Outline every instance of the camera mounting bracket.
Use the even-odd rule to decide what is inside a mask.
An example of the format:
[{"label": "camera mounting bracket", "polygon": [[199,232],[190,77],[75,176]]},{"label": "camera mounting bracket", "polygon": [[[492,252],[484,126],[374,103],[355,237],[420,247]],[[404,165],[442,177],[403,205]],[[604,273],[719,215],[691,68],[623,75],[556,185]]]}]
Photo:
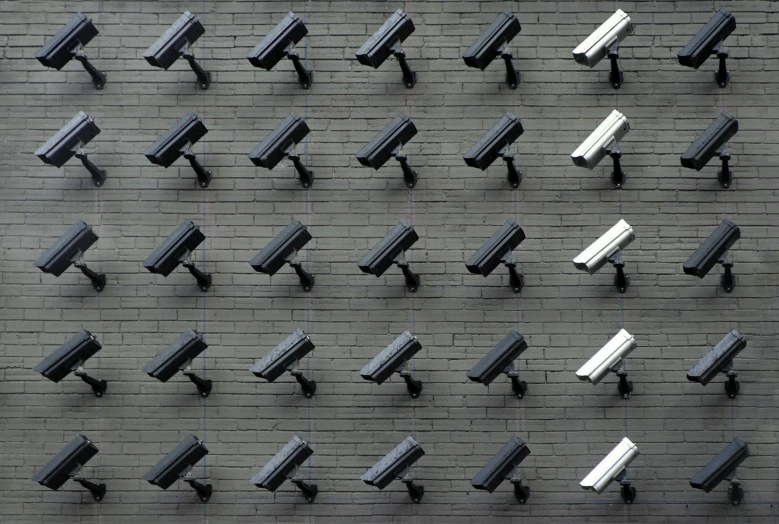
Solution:
[{"label": "camera mounting bracket", "polygon": [[316,383],[314,380],[310,380],[303,376],[303,371],[298,369],[299,362],[296,360],[294,364],[288,370],[290,373],[297,381],[300,385],[303,391],[304,397],[309,399],[313,397],[316,391]]},{"label": "camera mounting bracket", "polygon": [[729,479],[730,485],[728,489],[728,493],[729,499],[732,505],[736,506],[740,505],[743,500],[744,490],[740,486],[740,482],[736,477]]},{"label": "camera mounting bracket", "polygon": [[402,270],[406,283],[407,289],[411,292],[416,292],[421,282],[420,276],[410,270],[408,262],[405,261],[405,254],[402,250],[393,260],[393,263],[397,265]]},{"label": "camera mounting bracket", "polygon": [[306,70],[301,63],[299,53],[292,51],[294,44],[295,43],[290,40],[287,47],[285,48],[284,53],[287,58],[292,61],[299,78],[298,81],[301,87],[305,89],[309,89],[313,81],[313,71]]},{"label": "camera mounting bracket", "polygon": [[732,292],[736,284],[736,278],[732,272],[733,263],[730,259],[729,261],[725,256],[717,262],[723,266],[724,272],[720,279],[721,285],[724,291],[728,293]]},{"label": "camera mounting bracket", "polygon": [[504,60],[507,72],[506,73],[506,79],[508,86],[512,89],[516,89],[521,80],[521,75],[514,67],[512,60],[513,56],[508,47],[508,42],[504,42],[504,47],[497,52],[497,56],[499,56]]},{"label": "camera mounting bracket", "polygon": [[104,380],[99,380],[92,377],[88,376],[87,372],[81,367],[81,363],[77,363],[73,371],[75,375],[80,378],[86,383],[90,385],[96,397],[101,398],[105,392],[107,388],[107,382]]},{"label": "camera mounting bracket", "polygon": [[608,261],[616,268],[615,285],[620,293],[625,293],[628,287],[629,287],[630,279],[624,272],[624,262],[623,255],[621,250],[617,250],[616,252],[609,256]]},{"label": "camera mounting bracket", "polygon": [[511,261],[512,253],[509,249],[501,258],[500,262],[508,268],[510,277],[510,286],[515,293],[520,293],[524,285],[524,276],[518,273],[516,269],[516,263]]},{"label": "camera mounting bracket", "polygon": [[297,476],[298,467],[296,466],[292,472],[287,477],[290,481],[292,483],[300,489],[304,496],[306,501],[310,503],[314,501],[318,493],[317,485],[313,484],[309,484],[305,482]]},{"label": "camera mounting bracket", "polygon": [[296,259],[296,252],[293,252],[285,261],[294,269],[300,280],[302,287],[305,292],[310,292],[315,282],[315,277],[303,269],[301,262]]},{"label": "camera mounting bracket", "polygon": [[392,155],[400,164],[403,171],[404,182],[409,189],[414,188],[418,180],[418,174],[416,170],[411,169],[407,156],[401,150],[401,146],[398,146],[392,153]]},{"label": "camera mounting bracket", "polygon": [[199,184],[201,188],[207,188],[211,182],[212,176],[212,172],[206,169],[196,160],[196,155],[190,150],[191,144],[187,143],[180,151],[184,157],[190,162],[191,166],[196,173]]},{"label": "camera mounting bracket", "polygon": [[722,167],[718,174],[718,181],[723,188],[727,189],[731,186],[733,179],[733,173],[729,166],[729,161],[732,156],[728,153],[723,145],[722,149],[716,152],[716,154],[722,162]]},{"label": "camera mounting bracket", "polygon": [[88,154],[81,149],[85,145],[79,141],[72,150],[76,158],[80,160],[85,168],[89,171],[95,186],[100,187],[104,184],[106,177],[106,171],[95,166],[88,158]]},{"label": "camera mounting bracket", "polygon": [[626,181],[626,174],[622,168],[620,161],[622,154],[615,140],[612,138],[611,142],[605,149],[606,153],[613,159],[613,171],[611,179],[613,184],[616,189],[621,189]]},{"label": "camera mounting bracket", "polygon": [[212,387],[212,381],[198,377],[195,373],[191,368],[191,362],[186,365],[186,366],[181,372],[190,379],[196,386],[201,397],[206,398],[208,397],[211,391]]},{"label": "camera mounting bracket", "polygon": [[398,61],[402,70],[403,74],[404,83],[407,88],[413,88],[417,80],[417,75],[408,65],[405,59],[406,55],[401,46],[399,38],[390,49],[392,53]]},{"label": "camera mounting bracket", "polygon": [[185,58],[196,75],[198,80],[198,85],[202,90],[206,90],[210,86],[211,80],[211,73],[206,71],[197,63],[193,54],[189,49],[189,43],[186,43],[180,50],[181,56]]},{"label": "camera mounting bracket", "polygon": [[299,177],[302,187],[307,188],[311,188],[313,181],[313,172],[306,168],[300,160],[300,156],[296,152],[294,143],[284,151],[284,155],[292,161]]},{"label": "camera mounting bracket", "polygon": [[738,375],[733,368],[733,360],[731,360],[728,365],[727,369],[722,372],[726,375],[727,379],[725,383],[725,390],[729,398],[734,399],[738,395],[740,388],[740,383],[736,379]]},{"label": "camera mounting bracket", "polygon": [[519,381],[519,374],[514,368],[514,362],[504,368],[503,372],[511,379],[512,385],[512,389],[514,393],[518,399],[522,399],[527,393],[528,387],[526,381]]},{"label": "camera mounting bracket", "polygon": [[104,288],[107,280],[105,274],[96,272],[88,268],[86,264],[81,257],[83,255],[79,254],[74,262],[74,266],[80,270],[91,282],[93,287],[97,292],[101,292]]},{"label": "camera mounting bracket", "polygon": [[91,76],[94,87],[99,90],[102,90],[107,80],[107,76],[106,72],[97,70],[88,60],[86,55],[82,51],[83,46],[79,42],[71,51],[72,57],[80,62],[84,68]]},{"label": "camera mounting bracket", "polygon": [[404,380],[406,383],[408,391],[412,399],[418,398],[422,391],[423,385],[421,381],[414,379],[411,371],[409,368],[407,361],[402,363],[396,371]]},{"label": "camera mounting bracket", "polygon": [[719,60],[719,69],[714,73],[714,77],[719,87],[724,88],[726,87],[729,81],[730,75],[727,69],[726,60],[729,55],[724,49],[724,42],[720,42],[711,53],[716,55]]},{"label": "camera mounting bracket", "polygon": [[514,493],[515,497],[520,504],[525,505],[530,494],[530,487],[522,485],[522,479],[516,476],[516,472],[515,474],[508,478],[509,482],[513,485],[514,489]]},{"label": "camera mounting bracket", "polygon": [[424,487],[415,483],[409,476],[410,466],[406,471],[403,477],[398,477],[406,486],[409,494],[411,498],[414,503],[419,503],[424,495]]},{"label": "camera mounting bracket", "polygon": [[508,181],[512,188],[518,188],[523,178],[523,174],[522,171],[517,169],[514,163],[514,156],[509,151],[510,144],[507,143],[505,149],[501,150],[498,154],[506,163],[508,171]]},{"label": "camera mounting bracket", "polygon": [[618,63],[619,54],[618,50],[619,46],[619,40],[617,38],[607,47],[608,51],[607,57],[610,59],[611,65],[609,76],[609,81],[614,89],[619,89],[624,80],[624,75]]},{"label": "camera mounting bracket", "polygon": [[190,258],[191,253],[188,250],[184,255],[181,260],[182,265],[190,271],[190,272],[195,278],[202,292],[207,292],[212,283],[212,278],[211,274],[206,274],[196,268],[194,262]]},{"label": "camera mounting bracket", "polygon": [[203,484],[197,481],[191,474],[192,466],[188,471],[185,476],[180,477],[180,479],[187,483],[197,492],[198,500],[203,503],[207,503],[212,495],[213,490],[211,484]]},{"label": "camera mounting bracket", "polygon": [[69,478],[77,482],[83,487],[89,490],[96,502],[101,502],[103,499],[106,492],[106,485],[101,483],[101,484],[94,483],[87,480],[82,476],[81,470],[81,466],[78,466],[74,471],[69,474]]}]

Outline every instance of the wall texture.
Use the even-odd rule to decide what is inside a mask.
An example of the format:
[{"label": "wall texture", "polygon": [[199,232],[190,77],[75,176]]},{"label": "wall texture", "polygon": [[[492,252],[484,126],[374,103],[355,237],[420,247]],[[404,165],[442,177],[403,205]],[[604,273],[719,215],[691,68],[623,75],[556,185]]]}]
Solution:
[{"label": "wall texture", "polygon": [[[779,521],[776,372],[777,286],[777,153],[779,2],[320,1],[0,1],[0,279],[0,481],[2,522],[441,522],[609,522],[760,523]],[[109,76],[105,90],[96,91],[77,62],[55,72],[40,65],[33,55],[78,9],[93,18],[100,32],[85,52]],[[315,173],[314,188],[303,191],[288,161],[270,172],[253,166],[246,155],[291,111],[305,117],[312,132],[301,152]],[[291,9],[305,19],[310,35],[297,48],[315,75],[311,91],[300,90],[291,63],[282,61],[271,73],[253,68],[244,56]],[[103,132],[86,147],[94,163],[108,170],[107,184],[98,190],[75,158],[62,169],[43,165],[32,152],[81,109],[93,117]],[[194,48],[195,57],[214,75],[209,91],[201,91],[183,59],[166,72],[147,65],[141,54],[186,9],[199,16],[207,31]],[[98,296],[74,267],[58,278],[43,274],[32,263],[77,218],[88,222],[101,238],[84,258],[108,276],[108,286]],[[28,480],[78,431],[96,442],[101,452],[85,467],[85,476],[107,483],[109,493],[100,505],[72,482],[54,493]],[[140,266],[149,253],[184,219],[192,219],[208,237],[194,259],[215,276],[212,290],[203,294],[183,267],[164,279]],[[499,60],[483,72],[465,67],[461,55],[504,7],[518,14],[523,31],[510,45],[524,80],[517,91],[508,90]],[[720,90],[712,80],[713,58],[697,71],[678,65],[676,54],[718,7],[733,11],[739,26],[727,40],[731,85]],[[314,239],[300,255],[317,280],[312,293],[304,293],[288,268],[271,278],[254,272],[246,262],[293,218],[307,224]],[[573,62],[570,51],[618,7],[632,16],[637,31],[619,49],[626,82],[618,92],[609,86],[607,60],[590,70]],[[101,400],[73,375],[57,385],[32,372],[34,365],[82,327],[97,335],[104,348],[85,368],[110,384]],[[718,187],[716,161],[699,172],[681,169],[678,157],[724,108],[739,117],[740,131],[730,143],[736,180],[729,191]],[[193,149],[215,178],[203,191],[183,158],[168,170],[151,165],[141,153],[189,110],[198,113],[210,131]],[[190,432],[204,440],[211,453],[193,472],[216,488],[210,503],[202,506],[183,482],[163,491],[139,478]],[[376,172],[358,165],[356,152],[400,110],[412,118],[420,133],[404,148],[421,177],[416,189],[407,191],[395,161]],[[573,166],[569,154],[617,106],[634,128],[621,144],[628,182],[622,191],[611,189],[609,159],[591,171]],[[288,482],[275,495],[250,485],[249,479],[294,433],[309,441],[315,453],[300,473],[319,484],[319,498],[309,506]],[[464,166],[462,155],[508,110],[520,117],[526,133],[511,147],[526,177],[518,190],[510,190],[500,160],[484,172]],[[528,237],[515,254],[527,284],[520,297],[511,292],[503,267],[487,278],[469,274],[463,262],[509,217],[521,223]],[[163,384],[141,373],[141,366],[189,327],[204,334],[210,347],[192,366],[216,385],[206,401],[181,374]],[[718,287],[719,268],[702,280],[682,274],[682,263],[725,216],[741,226],[742,238],[732,251],[739,286],[729,296]],[[407,91],[394,58],[376,70],[358,64],[353,54],[397,7],[408,11],[417,28],[403,45],[419,84]],[[356,262],[402,218],[413,223],[421,238],[407,255],[423,284],[416,294],[407,293],[397,268],[378,279],[360,272]],[[317,348],[301,365],[319,384],[310,402],[289,376],[270,384],[255,378],[247,368],[298,327],[309,333]],[[615,291],[611,266],[592,276],[574,270],[571,259],[622,217],[633,226],[638,237],[625,254],[631,285],[625,296]],[[379,387],[360,379],[360,368],[405,329],[417,335],[424,348],[412,362],[425,391],[413,401],[397,377]],[[412,504],[399,481],[380,492],[358,480],[365,470],[409,434],[420,440],[426,452],[413,471],[427,491],[421,505]],[[530,388],[524,401],[512,397],[505,377],[486,387],[468,381],[464,373],[513,328],[530,341],[519,367]],[[533,492],[527,506],[516,505],[507,482],[492,494],[472,489],[469,481],[498,449],[514,434],[527,441],[532,452],[520,471]],[[624,325],[640,344],[627,363],[635,394],[623,402],[613,375],[597,386],[577,382],[574,371]],[[733,401],[724,396],[721,376],[705,388],[685,380],[688,369],[733,327],[748,337],[749,345],[736,361],[742,393]],[[582,491],[578,483],[625,434],[641,449],[628,473],[639,493],[634,506],[623,505],[615,484],[599,497]],[[741,507],[727,505],[727,482],[706,496],[687,481],[736,435],[749,443],[751,456],[737,472],[747,495]]]}]

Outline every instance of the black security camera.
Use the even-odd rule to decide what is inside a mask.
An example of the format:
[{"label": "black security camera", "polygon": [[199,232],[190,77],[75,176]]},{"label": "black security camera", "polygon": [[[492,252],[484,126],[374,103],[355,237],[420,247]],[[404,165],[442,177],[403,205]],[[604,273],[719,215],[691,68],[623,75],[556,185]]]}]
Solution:
[{"label": "black security camera", "polygon": [[79,159],[91,175],[95,186],[100,187],[104,184],[106,177],[106,171],[97,167],[89,160],[87,154],[81,149],[87,144],[101,131],[92,119],[85,112],[81,111],[43,145],[37,149],[35,153],[45,164],[52,165],[58,168],[62,167],[68,160],[74,156]]},{"label": "black security camera", "polygon": [[201,397],[205,398],[209,396],[212,388],[212,381],[197,376],[191,368],[191,362],[208,347],[202,336],[194,330],[188,329],[163,351],[157,355],[143,367],[142,371],[164,383],[180,371],[195,384]]},{"label": "black security camera", "polygon": [[510,11],[504,10],[493,22],[488,29],[481,34],[475,42],[462,56],[466,64],[470,67],[478,68],[483,71],[493,60],[499,56],[505,61],[507,71],[506,80],[511,89],[516,89],[521,80],[521,76],[512,63],[512,55],[507,45],[521,30],[520,22]]},{"label": "black security camera", "polygon": [[513,329],[504,339],[500,342],[466,374],[471,381],[481,383],[487,386],[501,373],[506,373],[512,382],[512,389],[517,398],[523,398],[527,391],[527,382],[519,380],[519,374],[514,369],[514,361],[529,347],[523,336]]},{"label": "black security camera", "polygon": [[515,497],[520,504],[525,504],[529,496],[530,488],[522,485],[522,480],[516,476],[516,470],[524,459],[530,454],[530,450],[524,442],[518,437],[513,437],[484,467],[471,481],[471,485],[477,489],[485,490],[491,493],[507,478],[513,485]]},{"label": "black security camera", "polygon": [[183,155],[190,163],[196,173],[199,185],[203,188],[208,187],[212,178],[212,172],[204,168],[197,160],[195,155],[190,148],[209,131],[200,119],[193,113],[187,113],[168,131],[146,150],[144,154],[151,163],[167,168]]},{"label": "black security camera", "polygon": [[721,285],[726,292],[731,292],[735,286],[736,280],[732,272],[733,262],[727,258],[728,251],[740,237],[740,228],[734,223],[726,218],[720,224],[698,248],[683,266],[684,273],[702,278],[706,276],[715,264],[721,264],[725,271],[720,280]]},{"label": "black security camera", "polygon": [[204,70],[195,60],[190,48],[198,38],[204,34],[205,30],[199,19],[187,10],[173,25],[169,27],[157,41],[144,52],[143,57],[153,66],[167,70],[180,57],[185,57],[197,77],[200,89],[208,89],[211,81],[211,73]]},{"label": "black security camera", "polygon": [[423,348],[416,336],[412,335],[409,331],[405,331],[383,350],[378,355],[362,368],[360,374],[364,379],[380,385],[396,372],[405,380],[411,398],[418,398],[422,390],[422,382],[413,378],[412,373],[408,366],[408,361]]},{"label": "black security camera", "polygon": [[313,182],[313,173],[304,166],[295,150],[295,146],[299,143],[309,134],[310,130],[305,121],[295,113],[291,113],[261,142],[254,149],[248,156],[255,165],[271,170],[286,156],[292,160],[304,188],[310,188]]},{"label": "black security camera", "polygon": [[524,232],[514,219],[510,219],[468,259],[465,264],[469,272],[487,277],[501,262],[508,268],[510,276],[510,286],[515,293],[520,292],[524,285],[524,277],[516,271],[516,262],[512,262],[512,252],[525,238]]},{"label": "black security camera", "polygon": [[736,469],[749,455],[748,445],[741,439],[737,437],[727,446],[690,480],[690,484],[693,488],[700,489],[708,493],[724,480],[730,480],[729,493],[729,498],[732,505],[737,506],[742,502],[744,492],[735,476]]},{"label": "black security camera", "polygon": [[62,29],[37,52],[35,56],[44,66],[60,70],[73,58],[79,61],[90,75],[95,89],[102,90],[107,80],[107,74],[96,69],[88,60],[82,49],[99,33],[90,19],[79,11]]},{"label": "black security camera", "polygon": [[311,86],[313,78],[313,71],[306,70],[300,62],[300,55],[291,50],[308,32],[302,20],[291,11],[285,17],[247,56],[251,64],[269,71],[284,57],[291,59],[299,77],[299,83],[305,90]]},{"label": "black security camera", "polygon": [[93,483],[85,479],[81,473],[81,469],[92,457],[98,453],[98,449],[89,439],[78,433],[61,451],[33,476],[32,480],[50,489],[55,490],[59,489],[67,480],[71,479],[77,482],[90,491],[95,501],[100,502],[104,498],[106,491],[106,485]]},{"label": "black security camera", "polygon": [[522,179],[522,172],[516,169],[514,162],[514,156],[509,152],[509,147],[524,131],[519,119],[511,113],[506,113],[463,157],[468,166],[475,167],[485,171],[499,156],[507,163],[508,173],[508,181],[512,188],[518,188]]},{"label": "black security camera", "polygon": [[719,9],[712,18],[689,42],[678,55],[679,64],[697,69],[713,54],[716,54],[719,60],[719,69],[714,75],[715,80],[719,86],[723,88],[727,86],[730,76],[726,64],[728,54],[724,49],[724,40],[736,29],[736,18],[725,9]]},{"label": "black security camera", "polygon": [[364,256],[358,264],[359,268],[365,273],[380,277],[391,265],[395,264],[402,269],[407,289],[411,292],[416,292],[420,284],[420,277],[411,271],[404,255],[406,250],[410,248],[419,238],[413,227],[402,219],[389,233]]},{"label": "black security camera", "polygon": [[303,481],[297,474],[297,470],[314,452],[305,441],[296,435],[252,478],[251,483],[274,493],[287,478],[301,490],[307,502],[313,502],[318,492],[317,486]]},{"label": "black security camera", "polygon": [[201,290],[205,292],[210,288],[212,281],[212,276],[197,269],[190,258],[191,252],[207,238],[191,220],[185,220],[143,263],[144,267],[152,273],[160,274],[166,277],[180,264],[184,265],[195,278]]},{"label": "black security camera", "polygon": [[188,483],[197,493],[198,499],[204,503],[208,502],[213,491],[211,484],[203,484],[197,481],[191,474],[192,469],[209,451],[201,441],[192,435],[189,435],[181,442],[165,457],[143,475],[142,479],[165,490],[180,479]]},{"label": "black security camera", "polygon": [[302,330],[297,329],[281,343],[249,369],[256,376],[264,379],[269,382],[273,382],[287,371],[298,381],[306,398],[312,398],[316,391],[316,382],[303,376],[303,371],[298,368],[298,362],[316,347],[308,336]]},{"label": "black security camera", "polygon": [[43,254],[36,260],[35,265],[44,272],[59,277],[71,264],[76,266],[91,282],[95,290],[99,292],[104,289],[106,282],[106,274],[98,273],[88,268],[82,258],[87,249],[97,241],[98,237],[87,224],[79,220],[74,224]]},{"label": "black security camera", "polygon": [[734,116],[727,112],[723,111],[711,125],[695,140],[681,157],[681,166],[699,171],[716,155],[722,162],[722,168],[718,173],[718,181],[723,188],[729,188],[732,183],[733,175],[729,167],[729,162],[732,157],[726,150],[726,143],[738,132],[738,122]]},{"label": "black security camera", "polygon": [[315,277],[302,269],[302,264],[296,258],[297,252],[305,246],[312,238],[305,226],[296,220],[292,220],[289,224],[260,251],[249,263],[256,271],[273,276],[284,264],[288,264],[296,271],[304,291],[309,292],[315,283]]},{"label": "black security camera", "polygon": [[425,453],[421,446],[416,440],[409,436],[360,477],[365,483],[382,490],[394,480],[399,477],[405,485],[413,502],[419,503],[424,493],[424,487],[413,482],[410,476],[410,467]]},{"label": "black security camera", "polygon": [[356,155],[359,162],[364,166],[373,168],[377,170],[382,167],[387,160],[392,157],[399,161],[407,187],[414,188],[418,180],[418,173],[410,167],[407,156],[401,152],[401,147],[417,134],[417,130],[410,118],[402,113],[399,114]]},{"label": "black security camera", "polygon": [[370,66],[376,69],[392,54],[399,61],[403,74],[404,83],[407,88],[413,88],[417,80],[417,73],[411,70],[405,59],[405,53],[401,48],[401,44],[408,36],[414,32],[415,28],[407,13],[399,8],[382,26],[375,34],[370,37],[356,53],[356,57],[361,64]]},{"label": "black security camera", "polygon": [[107,382],[88,376],[81,366],[89,358],[99,351],[102,347],[94,335],[83,329],[68,340],[54,352],[42,360],[33,370],[56,383],[63,379],[69,374],[73,372],[85,382],[91,386],[96,397],[102,397],[107,388]]},{"label": "black security camera", "polygon": [[736,380],[737,374],[733,368],[733,359],[747,346],[747,339],[735,329],[730,332],[687,373],[687,379],[705,386],[720,373],[725,373],[727,378],[725,385],[725,390],[731,400],[736,397],[740,389],[740,383]]}]

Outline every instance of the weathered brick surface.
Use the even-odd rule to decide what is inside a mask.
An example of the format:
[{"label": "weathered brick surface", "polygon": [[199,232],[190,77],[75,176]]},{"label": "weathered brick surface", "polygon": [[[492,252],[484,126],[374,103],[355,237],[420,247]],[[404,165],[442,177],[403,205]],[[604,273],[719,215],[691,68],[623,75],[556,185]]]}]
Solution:
[{"label": "weathered brick surface", "polygon": [[[776,356],[777,212],[777,2],[714,2],[734,12],[739,26],[726,42],[732,81],[723,91],[712,82],[713,58],[697,71],[679,66],[675,55],[712,13],[712,2],[274,1],[29,1],[0,1],[0,279],[0,481],[2,522],[330,522],[593,522],[775,523],[778,513]],[[33,54],[77,9],[92,17],[101,34],[86,47],[87,56],[109,75],[105,91],[98,92],[75,61],[59,72],[41,67]],[[253,166],[246,155],[291,110],[306,117],[311,133],[303,151],[316,176],[312,190],[303,191],[288,161],[271,172]],[[297,48],[315,74],[311,91],[300,90],[289,61],[268,72],[252,68],[244,56],[291,9],[306,19],[310,38]],[[31,475],[79,431],[101,448],[84,473],[107,483],[109,493],[99,505],[72,482],[56,493],[30,482]],[[208,237],[194,258],[215,276],[212,289],[203,295],[182,267],[165,280],[141,268],[147,255],[184,219],[193,219]],[[622,144],[628,180],[622,192],[610,189],[610,161],[590,171],[573,166],[569,154],[617,104],[634,126]],[[93,162],[109,171],[106,185],[98,191],[76,158],[60,170],[41,164],[32,152],[81,109],[94,118],[103,132],[86,147]],[[204,93],[183,59],[166,72],[147,65],[141,54],[186,8],[200,17],[208,32],[194,47],[196,57],[215,77]],[[164,492],[139,478],[189,432],[205,440],[211,454],[194,472],[215,485],[212,502],[201,506],[183,482]],[[517,91],[507,89],[500,60],[483,72],[465,67],[460,55],[504,7],[518,14],[524,29],[510,45],[524,80]],[[184,158],[167,170],[151,165],[141,153],[188,110],[198,113],[210,131],[193,149],[215,176],[210,188],[200,191]],[[629,13],[638,27],[620,49],[626,84],[616,93],[607,82],[607,60],[590,70],[573,62],[570,51],[617,7]],[[32,263],[77,218],[92,224],[101,238],[84,258],[109,278],[99,297],[74,267],[58,278],[42,274]],[[288,267],[272,278],[253,272],[247,261],[293,217],[307,224],[314,238],[301,255],[317,280],[312,293],[304,293]],[[110,385],[100,401],[74,376],[54,385],[31,370],[37,362],[83,326],[97,335],[104,349],[84,367]],[[420,82],[408,91],[393,59],[376,71],[355,62],[355,50],[398,6],[406,9],[418,29],[403,45]],[[726,192],[716,182],[716,161],[700,172],[681,169],[678,157],[723,108],[737,115],[741,129],[730,144],[736,183]],[[411,116],[420,133],[404,148],[421,177],[417,188],[408,192],[394,160],[378,172],[360,166],[353,155],[400,110]],[[211,347],[193,366],[216,384],[205,402],[183,375],[161,384],[141,372],[142,365],[189,327],[204,333]],[[309,440],[316,453],[300,473],[318,483],[320,496],[311,506],[287,483],[274,495],[251,485],[248,480],[294,433]],[[301,364],[318,383],[317,395],[308,402],[288,375],[271,385],[255,378],[247,368],[297,327],[309,332],[317,350]],[[520,297],[511,292],[503,267],[486,279],[468,273],[462,262],[511,216],[523,226],[528,238],[515,253],[527,284]],[[742,238],[732,251],[739,286],[728,296],[718,286],[718,268],[702,281],[682,274],[682,263],[724,216],[741,225]],[[518,114],[526,131],[512,148],[526,179],[512,192],[500,160],[484,172],[464,166],[462,155],[507,110]],[[574,270],[571,259],[621,217],[634,226],[638,238],[625,253],[631,287],[623,297],[616,292],[610,266],[592,277]],[[395,268],[379,279],[359,272],[357,260],[401,218],[413,223],[421,239],[407,255],[423,286],[412,296]],[[618,398],[614,376],[595,387],[578,382],[573,372],[624,324],[640,344],[627,363],[636,392],[627,402]],[[487,388],[467,381],[466,371],[512,328],[530,340],[520,370],[531,389],[525,400],[515,400],[504,377]],[[360,474],[410,433],[427,450],[414,472],[427,491],[421,505],[411,504],[400,482],[380,492],[359,481]],[[397,377],[378,388],[358,376],[361,367],[406,328],[418,336],[424,347],[412,363],[425,391],[412,401]],[[515,504],[508,482],[491,495],[471,489],[469,480],[513,434],[526,440],[532,451],[521,471],[533,493],[526,507]],[[633,507],[622,505],[616,485],[600,496],[583,493],[577,482],[627,433],[642,453],[628,471],[640,495]],[[743,388],[737,400],[727,400],[720,377],[705,388],[687,381],[684,373],[734,326],[750,339],[735,365]],[[752,455],[737,472],[747,494],[741,508],[726,505],[726,482],[707,495],[689,487],[688,479],[736,435],[748,442]]]}]

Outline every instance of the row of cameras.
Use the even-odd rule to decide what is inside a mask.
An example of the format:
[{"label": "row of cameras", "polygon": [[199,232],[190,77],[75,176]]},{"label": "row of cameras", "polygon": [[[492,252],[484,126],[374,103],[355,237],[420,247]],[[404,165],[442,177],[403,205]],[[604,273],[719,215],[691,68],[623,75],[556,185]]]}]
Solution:
[{"label": "row of cameras", "polygon": [[[200,483],[191,473],[193,468],[209,451],[201,440],[193,435],[189,435],[166,456],[144,474],[142,479],[165,490],[180,479],[187,483],[196,491],[198,500],[207,503],[213,492],[213,485]],[[102,501],[106,493],[106,485],[85,480],[80,469],[99,451],[93,442],[79,434],[31,479],[55,491],[71,478],[91,492],[96,501]],[[313,502],[318,492],[318,486],[299,478],[298,468],[315,453],[307,442],[296,435],[252,477],[250,483],[274,493],[287,479],[299,489],[307,502]],[[411,479],[411,467],[426,453],[418,442],[410,435],[360,477],[366,484],[382,490],[398,478],[405,484],[412,502],[419,503],[424,495],[424,487]],[[520,504],[526,504],[530,494],[530,487],[522,485],[522,479],[516,474],[520,464],[530,453],[528,445],[516,436],[511,438],[471,481],[472,487],[492,493],[506,479],[513,485],[515,497]],[[625,503],[631,504],[636,498],[636,489],[626,477],[627,466],[639,455],[638,447],[625,436],[580,483],[582,489],[600,494],[614,481],[619,482],[621,495]],[[739,505],[743,499],[743,490],[735,476],[735,470],[749,455],[748,446],[741,438],[736,438],[689,480],[691,486],[708,493],[724,480],[730,480],[729,497],[732,505]]]},{"label": "row of cameras", "polygon": [[[82,148],[101,132],[93,119],[81,111],[34,153],[46,164],[60,168],[75,155],[90,173],[96,186],[102,186],[106,178],[106,171],[95,166]],[[182,156],[189,161],[196,174],[199,186],[204,188],[209,186],[213,173],[200,165],[191,147],[209,131],[204,124],[194,113],[187,113],[143,153],[151,163],[167,168]],[[272,171],[285,156],[292,161],[304,188],[311,188],[313,181],[313,172],[304,165],[295,148],[310,132],[307,122],[292,112],[250,152],[249,158],[256,165]],[[591,133],[571,155],[574,165],[592,170],[608,155],[613,159],[612,182],[617,189],[623,187],[627,175],[621,165],[619,143],[631,129],[628,119],[618,109],[614,111]],[[393,156],[401,165],[405,186],[414,189],[419,177],[401,148],[417,134],[417,128],[408,116],[400,113],[355,155],[361,165],[378,170]],[[523,174],[515,165],[510,147],[524,132],[521,122],[514,114],[507,113],[462,157],[467,165],[484,171],[499,157],[506,161],[508,172],[507,180],[512,188],[519,187]],[[681,157],[682,167],[700,171],[716,155],[722,162],[722,168],[718,175],[719,184],[724,188],[730,187],[733,177],[729,164],[731,156],[726,150],[726,143],[738,132],[738,120],[732,115],[724,110],[715,120],[689,147]]]},{"label": "row of cameras", "polygon": [[[90,226],[79,219],[47,250],[36,260],[35,265],[45,273],[58,277],[72,265],[81,270],[97,292],[103,291],[107,280],[105,275],[91,270],[83,260],[83,254],[99,239]],[[208,291],[213,278],[196,267],[189,256],[207,238],[191,220],[185,220],[142,264],[149,272],[166,277],[181,264],[190,271],[202,291]],[[305,292],[310,292],[315,282],[315,277],[302,268],[302,264],[297,258],[298,253],[312,238],[305,225],[294,219],[267,244],[249,263],[255,271],[272,276],[288,263],[295,271]],[[509,284],[514,292],[519,293],[524,286],[524,276],[517,271],[513,251],[526,237],[524,231],[514,219],[509,219],[464,263],[469,272],[487,277],[501,264],[507,267],[509,274]],[[359,261],[358,266],[364,273],[380,277],[394,264],[402,270],[408,291],[416,292],[421,282],[420,276],[412,271],[404,253],[420,238],[412,226],[402,220]],[[621,294],[629,287],[629,277],[625,274],[623,250],[636,238],[634,230],[623,218],[573,259],[574,268],[593,275],[609,262],[616,268],[615,286]],[[721,264],[725,270],[719,281],[725,292],[731,292],[737,282],[732,270],[733,263],[727,256],[729,250],[740,237],[740,228],[728,218],[724,220],[695,251],[683,266],[684,273],[703,279],[716,264]]]},{"label": "row of cameras", "polygon": [[[196,62],[190,47],[206,32],[199,19],[187,11],[142,55],[150,65],[168,70],[180,56],[186,59],[196,75],[200,89],[208,89],[212,76]],[[45,66],[59,70],[73,58],[81,62],[90,75],[96,88],[103,89],[107,79],[106,73],[99,71],[88,61],[82,49],[99,33],[91,20],[79,12],[50,40],[36,54],[36,58]],[[284,58],[291,60],[299,78],[299,84],[306,89],[312,85],[313,72],[305,69],[293,47],[309,33],[302,20],[291,11],[246,57],[252,65],[269,71]],[[619,9],[572,51],[576,62],[592,68],[607,56],[611,63],[609,82],[615,89],[620,87],[625,77],[618,64],[618,48],[621,41],[634,32],[634,25],[627,14]],[[416,28],[407,13],[399,8],[364,44],[356,53],[359,63],[378,69],[391,54],[399,61],[405,86],[410,89],[416,84],[417,75],[407,63],[401,44]],[[521,80],[521,75],[514,67],[508,45],[521,30],[520,21],[509,11],[505,9],[462,56],[466,65],[483,70],[498,56],[505,61],[507,83],[511,89],[516,89]],[[714,53],[721,61],[714,78],[720,87],[725,87],[729,79],[726,63],[727,53],[723,48],[723,41],[736,27],[735,17],[721,8],[678,54],[680,64],[697,69]]]}]

